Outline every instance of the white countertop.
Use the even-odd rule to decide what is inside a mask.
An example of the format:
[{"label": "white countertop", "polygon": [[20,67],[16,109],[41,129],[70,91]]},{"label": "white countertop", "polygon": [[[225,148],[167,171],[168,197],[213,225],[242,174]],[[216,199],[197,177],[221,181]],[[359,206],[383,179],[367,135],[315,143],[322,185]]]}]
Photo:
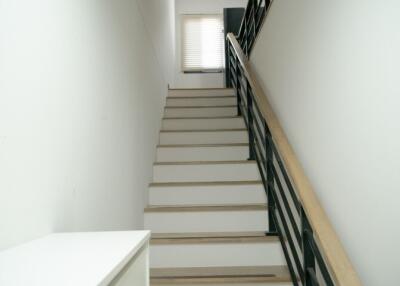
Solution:
[{"label": "white countertop", "polygon": [[0,286],[78,286],[107,285],[131,259],[148,241],[150,237],[150,231],[124,231],[120,232],[63,233],[55,234],[0,252]]}]

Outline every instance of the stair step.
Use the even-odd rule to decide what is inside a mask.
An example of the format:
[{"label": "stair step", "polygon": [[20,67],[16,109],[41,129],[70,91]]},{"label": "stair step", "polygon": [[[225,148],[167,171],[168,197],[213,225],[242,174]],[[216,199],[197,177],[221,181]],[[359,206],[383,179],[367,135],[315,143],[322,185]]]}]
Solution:
[{"label": "stair step", "polygon": [[231,88],[201,88],[197,89],[169,89],[168,92],[168,96],[171,97],[182,97],[201,96],[205,97],[207,96],[211,96],[232,95],[230,96],[235,95],[235,90]]},{"label": "stair step", "polygon": [[151,245],[160,244],[189,244],[212,243],[243,243],[266,242],[276,242],[280,239],[276,236],[266,236],[264,232],[209,232],[205,233],[153,233],[151,239]]},{"label": "stair step", "polygon": [[226,95],[219,96],[201,96],[175,97],[169,96],[166,100],[166,107],[175,106],[189,106],[193,107],[200,106],[217,106],[236,105],[237,101],[236,96]]},{"label": "stair step", "polygon": [[150,279],[151,285],[187,285],[200,284],[237,285],[249,285],[246,283],[257,283],[258,286],[263,286],[264,284],[272,286],[271,283],[276,283],[281,286],[292,285],[289,272],[286,266],[266,266],[244,266],[222,267],[194,267],[172,268],[152,268],[150,271]]},{"label": "stair step", "polygon": [[195,182],[230,181],[237,181],[260,180],[260,176],[256,162],[248,160],[242,161],[205,161],[183,162],[158,162],[153,165],[153,182]]},{"label": "stair step", "polygon": [[223,211],[240,211],[263,210],[267,210],[267,204],[238,204],[236,205],[190,205],[168,206],[149,206],[144,209],[145,213],[148,212],[200,212]]},{"label": "stair step", "polygon": [[229,116],[233,116],[237,115],[237,107],[234,105],[229,105],[225,106],[211,106],[193,107],[183,106],[179,107],[173,106],[169,107],[165,107],[164,114],[164,118],[179,117],[179,118],[196,117]]},{"label": "stair step", "polygon": [[190,266],[194,267],[211,266],[233,266],[266,265],[284,265],[285,262],[278,236],[267,236],[261,232],[222,232],[192,233],[188,233],[156,233],[152,235],[150,257],[152,267],[177,267]]},{"label": "stair step", "polygon": [[153,183],[149,185],[149,203],[153,205],[179,205],[202,204],[237,204],[266,203],[266,197],[263,185],[261,181],[239,181],[237,182],[181,182]]},{"label": "stair step", "polygon": [[157,146],[157,162],[180,161],[191,161],[206,160],[213,161],[236,160],[246,160],[249,155],[249,145],[245,143],[238,143],[234,144],[208,144],[166,145],[161,145]]},{"label": "stair step", "polygon": [[162,130],[160,133],[160,144],[215,144],[238,143],[248,143],[248,134],[246,128],[241,128],[239,129],[224,129],[208,130],[210,129],[202,130],[182,130],[168,131]]},{"label": "stair step", "polygon": [[210,130],[217,129],[241,129],[245,128],[245,123],[242,117],[236,116],[231,116],[229,117],[221,117],[199,118],[200,117],[192,118],[164,118],[162,121],[162,130],[197,130],[212,129]]},{"label": "stair step", "polygon": [[225,205],[176,205],[150,206],[145,208],[144,219],[145,229],[149,229],[157,233],[176,233],[199,232],[236,232],[259,231],[264,232],[268,227],[267,204],[227,204]]}]

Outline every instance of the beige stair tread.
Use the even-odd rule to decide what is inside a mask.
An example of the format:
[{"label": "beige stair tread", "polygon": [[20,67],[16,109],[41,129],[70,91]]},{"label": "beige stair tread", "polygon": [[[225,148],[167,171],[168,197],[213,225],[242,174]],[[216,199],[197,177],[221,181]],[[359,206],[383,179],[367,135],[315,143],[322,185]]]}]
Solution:
[{"label": "beige stair tread", "polygon": [[175,91],[196,90],[229,90],[233,91],[234,90],[233,88],[221,87],[206,87],[202,88],[169,88],[168,90],[172,91],[177,90]]},{"label": "beige stair tread", "polygon": [[276,242],[280,239],[276,236],[267,236],[262,232],[205,232],[199,233],[193,232],[195,233],[153,233],[151,239],[151,244],[183,244],[216,243],[247,243]]},{"label": "beige stair tread", "polygon": [[205,108],[235,108],[238,106],[236,105],[214,105],[206,106],[202,105],[204,106],[166,106],[163,108],[168,109],[185,109],[200,108],[198,109]]},{"label": "beige stair tread", "polygon": [[238,266],[234,267],[205,267],[183,268],[151,268],[150,273],[151,285],[164,284],[181,284],[200,283],[204,284],[211,283],[236,283],[285,282],[291,282],[290,275],[286,266]]},{"label": "beige stair tread", "polygon": [[202,98],[206,99],[219,98],[236,98],[236,96],[234,95],[217,95],[213,96],[168,96],[167,99],[191,99]]},{"label": "beige stair tread", "polygon": [[262,184],[262,181],[217,181],[213,182],[172,182],[152,183],[148,185],[151,187],[176,187],[195,186],[219,186],[248,185],[257,185]]},{"label": "beige stair tread", "polygon": [[151,238],[199,238],[209,237],[207,238],[214,237],[239,237],[237,236],[246,237],[264,237],[266,233],[259,231],[250,231],[246,232],[200,232],[178,233],[153,233],[151,234]]},{"label": "beige stair tread", "polygon": [[243,128],[235,128],[231,129],[200,129],[196,130],[192,129],[182,130],[172,130],[164,129],[160,130],[161,133],[172,132],[180,133],[185,132],[236,132],[241,131],[239,132],[247,131],[247,129]]},{"label": "beige stair tread", "polygon": [[194,117],[163,117],[162,120],[201,120],[218,119],[233,119],[242,118],[242,116],[213,116],[201,117],[198,116]]},{"label": "beige stair tread", "polygon": [[263,210],[267,210],[267,204],[238,204],[230,205],[228,204],[224,205],[220,205],[152,205],[145,208],[143,212],[195,212],[218,211],[246,211]]},{"label": "beige stair tread", "polygon": [[180,162],[155,162],[154,165],[199,165],[203,164],[207,165],[208,164],[212,165],[227,164],[253,164],[256,162],[253,160],[240,160],[236,161],[200,161]]},{"label": "beige stair tread", "polygon": [[177,147],[181,148],[200,147],[242,147],[249,146],[249,144],[247,143],[225,143],[223,144],[177,144],[161,145],[157,145],[158,148],[177,148]]}]

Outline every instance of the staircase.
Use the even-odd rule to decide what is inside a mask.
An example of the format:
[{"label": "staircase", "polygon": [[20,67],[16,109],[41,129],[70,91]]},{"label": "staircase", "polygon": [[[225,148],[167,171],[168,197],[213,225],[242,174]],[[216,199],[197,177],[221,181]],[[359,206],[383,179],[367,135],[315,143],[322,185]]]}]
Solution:
[{"label": "staircase", "polygon": [[239,286],[292,285],[278,236],[265,236],[268,225],[267,200],[256,162],[248,160],[249,154],[248,134],[243,118],[238,116],[236,97],[233,89],[193,89],[191,90],[170,90],[165,109],[157,152],[157,160],[154,164],[153,181],[149,187],[149,206],[145,208],[145,228],[152,231],[150,250],[151,285],[230,285],[234,284]]}]

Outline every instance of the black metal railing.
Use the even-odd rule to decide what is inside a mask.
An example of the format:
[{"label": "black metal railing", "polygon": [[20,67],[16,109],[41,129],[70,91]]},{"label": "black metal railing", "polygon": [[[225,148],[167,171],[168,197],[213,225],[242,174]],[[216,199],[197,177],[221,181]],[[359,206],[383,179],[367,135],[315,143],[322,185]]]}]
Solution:
[{"label": "black metal railing", "polygon": [[249,56],[254,44],[256,38],[259,32],[272,0],[249,0],[246,9],[239,31],[238,36],[238,41],[247,57]]},{"label": "black metal railing", "polygon": [[243,116],[249,135],[249,160],[256,160],[268,201],[269,228],[266,235],[278,235],[280,240],[287,263],[294,285],[303,285],[310,286],[325,285],[330,286],[334,284],[323,257],[313,234],[313,230],[293,185],[284,163],[277,149],[271,134],[268,123],[263,116],[257,103],[251,86],[239,58],[232,41],[228,39],[229,62],[232,84],[236,91],[238,114]]}]

